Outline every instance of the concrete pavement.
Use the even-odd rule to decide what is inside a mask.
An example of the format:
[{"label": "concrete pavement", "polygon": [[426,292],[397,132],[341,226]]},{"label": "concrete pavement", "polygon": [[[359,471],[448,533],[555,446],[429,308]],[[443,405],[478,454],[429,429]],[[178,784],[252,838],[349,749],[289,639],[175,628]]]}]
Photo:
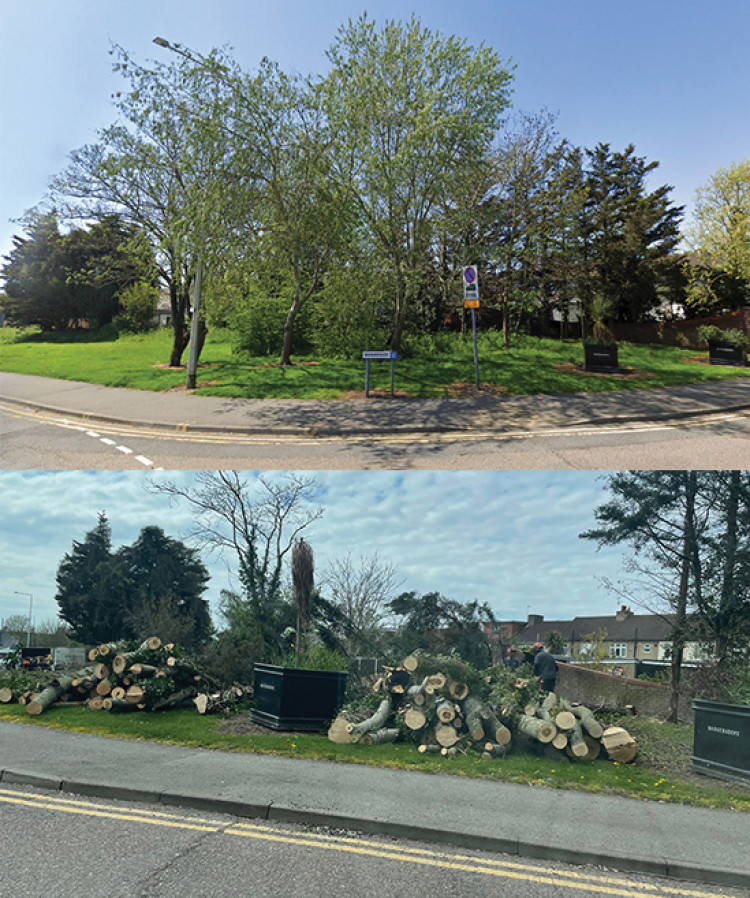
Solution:
[{"label": "concrete pavement", "polygon": [[318,825],[542,859],[581,864],[596,864],[627,871],[750,888],[750,814],[472,779],[384,769],[360,765],[195,749],[51,730],[39,726],[0,722],[0,781],[105,798],[147,802],[272,821]]},{"label": "concrete pavement", "polygon": [[374,398],[348,401],[266,400],[206,397],[179,390],[157,393],[0,372],[0,401],[113,423],[158,427],[186,431],[327,436],[402,433],[446,433],[470,430],[503,433],[629,422],[671,420],[750,408],[750,378],[650,390],[634,390],[600,393],[409,400]]}]

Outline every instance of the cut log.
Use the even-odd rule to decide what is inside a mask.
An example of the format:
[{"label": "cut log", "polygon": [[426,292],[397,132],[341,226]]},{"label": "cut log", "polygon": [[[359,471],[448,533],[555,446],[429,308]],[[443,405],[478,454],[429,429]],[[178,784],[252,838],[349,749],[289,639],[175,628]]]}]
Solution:
[{"label": "cut log", "polygon": [[511,738],[511,734],[509,730],[497,717],[489,706],[485,705],[482,709],[480,714],[485,725],[485,733],[490,741],[502,744],[508,744]]},{"label": "cut log", "polygon": [[454,703],[446,699],[441,701],[437,704],[436,711],[438,719],[443,723],[447,724],[454,720],[456,716],[456,707]]},{"label": "cut log", "polygon": [[102,710],[103,702],[104,701],[103,697],[98,695],[94,695],[89,699],[88,704],[88,709],[96,711]]},{"label": "cut log", "polygon": [[551,743],[555,748],[562,751],[567,747],[569,742],[568,737],[565,733],[557,733],[553,739]]},{"label": "cut log", "polygon": [[571,711],[564,710],[557,713],[554,718],[554,722],[557,728],[566,731],[572,730],[575,728],[577,720],[576,716]]},{"label": "cut log", "polygon": [[95,689],[96,693],[102,696],[107,696],[112,690],[112,684],[109,679],[103,679],[98,682]]},{"label": "cut log", "polygon": [[415,655],[410,655],[402,661],[401,666],[410,673],[412,673],[417,670],[418,664],[418,659]]},{"label": "cut log", "polygon": [[587,733],[584,732],[583,737],[588,750],[587,755],[581,760],[590,761],[595,760],[599,755],[601,751],[601,743],[599,739],[593,737]]},{"label": "cut log", "polygon": [[629,763],[636,755],[638,750],[638,746],[636,741],[628,731],[620,727],[610,727],[604,730],[601,739],[601,743],[607,753],[609,758],[620,763]]},{"label": "cut log", "polygon": [[489,710],[481,700],[474,696],[468,696],[464,702],[463,707],[466,723],[467,730],[471,739],[476,742],[483,740],[485,737],[485,723],[480,713],[485,709]]},{"label": "cut log", "polygon": [[139,651],[147,649],[151,651],[155,651],[161,648],[162,644],[161,639],[156,636],[152,636],[145,640],[139,648]]},{"label": "cut log", "polygon": [[579,705],[580,706],[571,706],[570,709],[581,721],[583,727],[589,735],[595,739],[600,739],[603,733],[603,727],[595,718],[593,712],[587,707]]},{"label": "cut log", "polygon": [[427,719],[424,713],[420,708],[409,705],[402,710],[401,715],[405,725],[411,730],[418,731],[424,728],[427,723]]},{"label": "cut log", "polygon": [[59,699],[61,695],[69,689],[72,681],[72,677],[66,677],[60,679],[56,684],[50,685],[39,693],[37,696],[26,705],[26,710],[29,715],[38,716],[51,705]]},{"label": "cut log", "polygon": [[[164,710],[172,707],[176,707],[193,703],[193,699],[196,694],[196,689],[192,686],[187,686],[153,705],[153,710]],[[137,688],[134,686],[128,690],[127,697],[127,701],[130,701],[130,696],[131,690]]]},{"label": "cut log", "polygon": [[[328,730],[328,737],[330,741],[339,744],[351,744],[351,733],[354,725],[344,717],[339,716],[335,718]],[[199,694],[194,701],[197,703],[201,697]]]},{"label": "cut log", "polygon": [[128,672],[137,677],[152,677],[156,675],[158,668],[155,666],[141,663],[137,663],[131,664]]},{"label": "cut log", "polygon": [[438,724],[435,729],[435,739],[441,746],[447,748],[453,746],[460,738],[454,727],[450,725]]},{"label": "cut log", "polygon": [[572,730],[567,733],[569,742],[566,752],[570,758],[583,759],[587,756],[589,749],[583,737],[581,722],[576,719],[576,723]]},{"label": "cut log", "polygon": [[399,733],[398,729],[394,728],[381,728],[381,729],[369,732],[360,737],[359,744],[366,745],[375,745],[395,742],[398,737]]},{"label": "cut log", "polygon": [[538,706],[532,703],[528,703],[524,708],[524,714],[529,717],[533,717],[537,716]]},{"label": "cut log", "polygon": [[112,688],[110,695],[112,699],[117,701],[121,700],[125,700],[126,696],[126,691],[124,687],[120,686],[115,686],[117,687]]},{"label": "cut log", "polygon": [[109,698],[102,700],[106,710],[108,710],[112,713],[121,713],[136,712],[144,709],[145,706],[131,703],[126,700],[116,699],[109,697]]},{"label": "cut log", "polygon": [[441,673],[437,673],[432,675],[427,678],[428,684],[434,690],[442,690],[445,686],[446,680],[446,676]]},{"label": "cut log", "polygon": [[457,701],[462,701],[469,695],[469,686],[464,682],[456,680],[448,680],[448,692],[451,697],[452,698]]},{"label": "cut log", "polygon": [[98,662],[94,664],[93,670],[93,674],[96,679],[100,680],[104,680],[110,675],[111,671],[110,667],[106,664],[102,662]]},{"label": "cut log", "polygon": [[483,749],[482,757],[492,758],[495,757],[504,757],[508,750],[507,745],[490,742],[485,742]]},{"label": "cut log", "polygon": [[418,752],[423,754],[428,753],[439,753],[441,750],[441,746],[433,743],[423,743],[418,746]]},{"label": "cut log", "polygon": [[13,692],[10,687],[4,687],[0,689],[0,702],[5,704],[13,702],[14,698]]},{"label": "cut log", "polygon": [[542,743],[548,743],[552,741],[556,735],[557,731],[554,725],[544,720],[526,715],[522,715],[519,719],[518,724],[518,729],[521,733]]},{"label": "cut log", "polygon": [[126,700],[132,704],[137,704],[143,701],[145,693],[143,687],[137,684],[133,684],[126,690]]},{"label": "cut log", "polygon": [[351,733],[352,741],[354,741],[366,733],[375,730],[382,729],[385,725],[392,711],[392,704],[390,698],[384,698],[375,713],[369,718],[353,726]]},{"label": "cut log", "polygon": [[458,752],[458,748],[454,745],[449,747],[442,747],[440,751],[441,755],[445,757],[449,757],[450,758],[455,756]]},{"label": "cut log", "polygon": [[411,684],[411,676],[408,670],[401,668],[395,668],[387,671],[384,681],[386,691],[396,694],[403,694]]},{"label": "cut log", "polygon": [[100,644],[97,649],[97,653],[98,657],[103,658],[110,655],[110,654],[114,654],[114,648],[108,644]]}]

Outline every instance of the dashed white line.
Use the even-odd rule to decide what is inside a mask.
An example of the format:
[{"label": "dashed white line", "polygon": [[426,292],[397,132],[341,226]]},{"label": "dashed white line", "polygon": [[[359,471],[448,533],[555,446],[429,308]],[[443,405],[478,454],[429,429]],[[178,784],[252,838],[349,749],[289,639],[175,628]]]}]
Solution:
[{"label": "dashed white line", "polygon": [[137,455],[139,456],[135,456],[135,459],[145,466],[149,467],[153,466],[153,461],[141,455]]},{"label": "dashed white line", "polygon": [[86,435],[87,435],[94,438],[99,438],[100,434],[96,432],[92,431],[86,431]]},{"label": "dashed white line", "polygon": [[129,455],[133,453],[133,450],[127,447],[121,445],[117,445],[116,449],[124,454]]},{"label": "dashed white line", "polygon": [[100,441],[105,444],[111,446],[115,446],[117,442],[108,438],[100,438]]}]

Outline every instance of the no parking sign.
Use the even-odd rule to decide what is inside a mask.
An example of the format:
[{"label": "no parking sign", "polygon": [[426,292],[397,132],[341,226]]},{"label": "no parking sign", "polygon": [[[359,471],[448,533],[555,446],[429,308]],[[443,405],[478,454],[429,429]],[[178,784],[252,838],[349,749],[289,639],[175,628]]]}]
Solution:
[{"label": "no parking sign", "polygon": [[474,309],[479,308],[479,286],[477,266],[466,266],[463,270],[463,280],[464,308],[469,308]]}]

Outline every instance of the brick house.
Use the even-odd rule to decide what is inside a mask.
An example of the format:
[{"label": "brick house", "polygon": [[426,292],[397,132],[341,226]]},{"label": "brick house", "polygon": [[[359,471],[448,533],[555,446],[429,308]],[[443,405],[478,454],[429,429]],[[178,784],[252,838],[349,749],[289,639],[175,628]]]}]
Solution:
[{"label": "brick house", "polygon": [[[635,668],[649,662],[667,667],[671,651],[671,632],[675,615],[636,614],[624,604],[614,615],[585,616],[566,620],[545,620],[542,615],[529,614],[526,623],[511,622],[490,627],[486,631],[492,645],[501,651],[511,643],[518,646],[532,645],[537,642],[546,645],[550,633],[555,631],[561,635],[565,645],[565,654],[571,656],[591,645],[591,636],[601,633],[608,648],[608,656],[602,663],[625,667],[627,673],[631,675]],[[684,662],[703,660],[703,648],[698,642],[690,642],[685,645]]]}]

